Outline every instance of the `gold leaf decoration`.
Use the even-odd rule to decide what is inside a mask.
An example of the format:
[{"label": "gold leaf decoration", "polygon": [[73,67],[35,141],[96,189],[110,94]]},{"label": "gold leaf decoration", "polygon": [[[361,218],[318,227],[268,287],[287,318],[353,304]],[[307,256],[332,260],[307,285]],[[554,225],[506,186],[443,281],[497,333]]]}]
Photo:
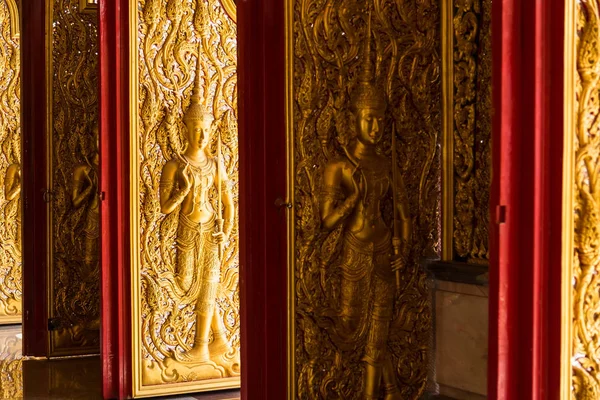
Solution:
[{"label": "gold leaf decoration", "polygon": [[79,0],[52,0],[52,71],[51,176],[51,200],[50,205],[52,225],[51,316],[57,323],[57,329],[51,332],[51,353],[55,355],[61,354],[98,352],[99,342],[100,297],[98,253],[99,234],[98,157],[98,42],[97,13],[84,13],[80,11]]},{"label": "gold leaf decoration", "polygon": [[[377,149],[381,174],[371,175],[361,167],[367,185],[381,185],[380,179],[391,179],[392,135],[395,126],[397,137],[398,170],[404,183],[398,202],[407,204],[413,229],[412,239],[393,306],[384,307],[383,313],[392,312],[386,347],[388,352],[393,378],[385,377],[384,381],[396,380],[397,386],[383,385],[380,391],[404,399],[417,399],[423,394],[428,372],[428,353],[431,325],[431,314],[426,277],[418,265],[422,257],[437,257],[440,250],[439,235],[441,96],[439,41],[440,10],[437,3],[428,1],[401,2],[389,0],[360,1],[356,0],[293,0],[292,5],[291,35],[293,55],[293,128],[294,260],[295,313],[294,320],[295,391],[298,399],[363,399],[366,383],[364,362],[366,343],[373,340],[361,331],[350,341],[341,340],[339,309],[343,291],[348,290],[340,263],[352,256],[360,266],[360,282],[369,281],[372,257],[361,253],[361,246],[355,244],[356,254],[349,256],[348,231],[343,224],[329,231],[323,228],[320,211],[324,202],[340,202],[347,194],[337,188],[327,187],[324,181],[327,168],[340,160],[351,160],[346,148],[355,138],[355,117],[351,105],[352,96],[358,86],[366,64],[372,62],[375,79],[387,103],[387,110],[382,121],[383,136]],[[354,293],[362,304],[378,304],[368,284],[357,283]],[[392,226],[394,204],[390,190],[379,209],[388,228]],[[358,318],[362,327],[372,310],[363,310]],[[372,46],[367,61],[364,56],[366,43]]]},{"label": "gold leaf decoration", "polygon": [[0,324],[4,321],[16,322],[20,320],[22,291],[21,252],[21,202],[20,198],[21,182],[21,173],[20,169],[21,157],[20,102],[20,48],[18,36],[14,35],[14,26],[19,27],[14,2],[10,8],[7,1],[0,0],[0,72],[0,130],[0,253]]},{"label": "gold leaf decoration", "polygon": [[590,400],[600,398],[600,356],[598,315],[600,314],[600,274],[600,233],[598,229],[600,222],[600,133],[598,129],[600,118],[600,29],[600,3],[596,0],[581,0],[576,4],[576,54],[577,68],[575,76],[575,131],[573,136],[575,169],[574,170],[574,208],[573,212],[574,236],[573,278],[572,283],[573,324],[572,395],[574,399]]}]

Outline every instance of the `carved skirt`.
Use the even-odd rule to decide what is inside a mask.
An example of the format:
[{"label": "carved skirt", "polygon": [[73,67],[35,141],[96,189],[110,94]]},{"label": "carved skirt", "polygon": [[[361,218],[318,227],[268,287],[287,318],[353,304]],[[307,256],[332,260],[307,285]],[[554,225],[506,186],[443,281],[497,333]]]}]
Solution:
[{"label": "carved skirt", "polygon": [[197,301],[197,309],[202,312],[204,308],[214,304],[220,278],[220,262],[218,254],[218,244],[214,241],[215,223],[214,218],[206,223],[197,223],[192,221],[181,212],[178,226],[177,241],[176,276],[181,289],[187,293],[186,298]]},{"label": "carved skirt", "polygon": [[[341,272],[340,315],[343,326],[337,329],[346,342],[346,346],[353,342],[354,346],[367,345],[367,353],[381,352],[387,340],[387,327],[391,321],[393,310],[393,303],[395,286],[394,274],[391,268],[391,257],[392,249],[390,233],[377,242],[368,242],[358,239],[350,232],[346,232],[339,264]],[[380,358],[378,353],[374,358]]]}]

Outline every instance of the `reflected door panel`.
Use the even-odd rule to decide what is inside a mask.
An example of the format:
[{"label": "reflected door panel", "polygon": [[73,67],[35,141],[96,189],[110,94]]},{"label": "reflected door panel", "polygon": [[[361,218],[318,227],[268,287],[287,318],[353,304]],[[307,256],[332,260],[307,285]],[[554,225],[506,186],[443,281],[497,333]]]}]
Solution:
[{"label": "reflected door panel", "polygon": [[49,193],[50,247],[49,302],[50,356],[99,353],[99,338],[100,298],[98,252],[99,236],[98,155],[98,70],[97,11],[81,8],[80,0],[51,0],[52,7],[47,11],[52,34],[51,49],[52,61],[49,65],[50,108],[49,151]]}]

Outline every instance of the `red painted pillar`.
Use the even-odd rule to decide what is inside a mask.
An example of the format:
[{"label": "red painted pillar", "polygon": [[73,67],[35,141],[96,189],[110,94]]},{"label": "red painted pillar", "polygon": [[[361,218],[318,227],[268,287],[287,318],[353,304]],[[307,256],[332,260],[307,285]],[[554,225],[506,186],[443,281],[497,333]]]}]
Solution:
[{"label": "red painted pillar", "polygon": [[101,298],[102,311],[101,352],[103,378],[103,393],[105,398],[126,398],[131,392],[131,314],[129,240],[129,119],[129,23],[129,8],[127,0],[100,1],[99,39],[100,57],[100,185],[103,198],[101,205]]},{"label": "red painted pillar", "polygon": [[278,197],[284,199],[286,194],[286,154],[285,75],[287,66],[285,60],[285,25],[284,2],[280,0],[238,0],[238,15],[239,146],[240,200],[240,265],[242,380],[242,398],[249,400],[282,400],[287,398],[287,276],[286,211],[277,208],[274,204]]},{"label": "red painted pillar", "polygon": [[494,109],[493,132],[493,177],[491,203],[492,226],[491,230],[489,372],[488,395],[490,399],[514,400],[519,399],[559,399],[560,352],[561,204],[562,190],[563,106],[563,56],[564,2],[556,0],[546,2],[536,1],[502,0],[493,2],[493,97]]}]

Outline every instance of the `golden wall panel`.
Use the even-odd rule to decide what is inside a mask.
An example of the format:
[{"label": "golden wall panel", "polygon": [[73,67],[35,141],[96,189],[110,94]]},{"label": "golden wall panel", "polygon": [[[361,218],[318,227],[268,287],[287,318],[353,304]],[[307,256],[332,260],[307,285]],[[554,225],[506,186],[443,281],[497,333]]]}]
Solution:
[{"label": "golden wall panel", "polygon": [[[131,44],[134,63],[132,67],[132,91],[137,99],[131,106],[134,130],[132,136],[132,250],[134,311],[134,335],[133,356],[135,396],[210,390],[239,386],[239,365],[240,325],[238,279],[238,239],[237,216],[238,193],[237,96],[237,41],[236,24],[220,0],[132,0],[130,9],[138,11],[133,15]],[[219,230],[227,236],[220,248],[212,238]],[[197,144],[191,131],[203,138]]]},{"label": "golden wall panel", "polygon": [[20,199],[21,181],[20,163],[21,159],[20,102],[20,52],[18,22],[18,10],[14,0],[0,0],[0,154],[0,300],[0,323],[20,322],[21,318],[22,279],[21,268],[21,203]]},{"label": "golden wall panel", "polygon": [[52,11],[49,16],[52,26],[51,46],[52,61],[49,78],[52,83],[49,151],[50,169],[50,191],[46,195],[50,210],[51,237],[50,288],[50,316],[53,329],[50,336],[50,355],[99,352],[100,295],[98,251],[99,237],[98,152],[98,46],[97,13],[81,13],[79,0],[52,0]]},{"label": "golden wall panel", "polygon": [[[417,399],[422,395],[427,380],[431,317],[426,277],[419,264],[423,257],[437,257],[440,247],[439,228],[441,188],[441,104],[440,9],[437,2],[423,1],[401,2],[389,0],[289,0],[288,11],[289,106],[290,175],[293,227],[291,260],[294,265],[291,286],[293,301],[292,327],[295,331],[290,352],[294,358],[291,380],[292,397],[302,399],[340,399],[377,398],[385,392],[388,399]],[[391,270],[400,267],[398,276]]]},{"label": "golden wall panel", "polygon": [[446,94],[445,160],[444,167],[446,171],[444,205],[444,260],[449,261],[462,261],[487,265],[489,258],[489,200],[491,180],[491,109],[491,0],[474,0],[466,1],[446,0],[445,45],[449,47],[444,52]]},{"label": "golden wall panel", "polygon": [[[568,259],[566,265],[570,267],[570,278],[565,280],[571,284],[569,292],[572,321],[572,333],[571,364],[572,368],[571,397],[575,399],[600,399],[600,350],[599,331],[600,299],[600,236],[598,230],[600,214],[600,188],[597,183],[600,178],[600,134],[598,127],[600,116],[600,80],[597,72],[600,67],[600,2],[596,0],[584,0],[576,2],[575,9],[574,31],[567,33],[567,38],[575,34],[575,62],[566,68],[574,68],[574,84],[567,82],[566,88],[574,93],[573,101],[566,102],[575,109],[567,109],[567,121],[571,121],[573,125],[567,127],[566,133],[573,132],[572,136],[567,136],[567,140],[572,142],[564,146],[572,152],[564,158],[572,162],[566,168],[567,175],[574,180],[565,182],[565,190],[571,190],[573,209],[565,215],[570,216],[567,226],[572,226],[572,246],[566,246],[573,259]],[[572,113],[572,121],[568,116]]]}]

